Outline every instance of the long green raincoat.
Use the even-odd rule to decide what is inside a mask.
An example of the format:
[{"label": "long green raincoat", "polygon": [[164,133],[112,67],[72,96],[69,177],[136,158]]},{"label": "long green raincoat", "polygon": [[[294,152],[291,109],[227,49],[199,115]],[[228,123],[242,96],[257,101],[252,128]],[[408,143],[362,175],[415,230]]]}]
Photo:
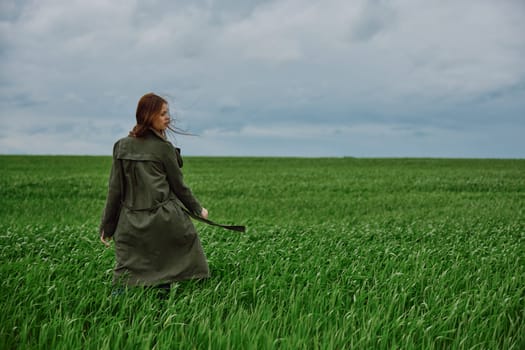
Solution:
[{"label": "long green raincoat", "polygon": [[151,128],[142,138],[125,137],[115,143],[113,151],[113,161],[109,182],[107,199],[101,222],[100,229],[106,237],[113,237],[115,244],[116,265],[113,280],[114,284],[135,285],[153,285],[189,279],[206,278],[210,276],[208,265],[196,229],[182,206],[193,214],[200,215],[202,208],[188,187],[184,184],[181,169],[182,159],[178,150],[160,134]]}]

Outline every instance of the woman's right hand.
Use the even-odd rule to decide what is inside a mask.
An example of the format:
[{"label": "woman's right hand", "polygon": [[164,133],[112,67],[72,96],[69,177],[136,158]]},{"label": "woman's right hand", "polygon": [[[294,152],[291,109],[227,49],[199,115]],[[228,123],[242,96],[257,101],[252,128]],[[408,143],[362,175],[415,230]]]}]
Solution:
[{"label": "woman's right hand", "polygon": [[201,217],[205,219],[209,218],[208,217],[208,210],[206,208],[202,208],[201,213]]},{"label": "woman's right hand", "polygon": [[111,237],[105,237],[103,229],[100,234],[100,239],[102,243],[107,247],[105,248],[109,248],[110,247],[110,243],[109,242],[111,239]]}]

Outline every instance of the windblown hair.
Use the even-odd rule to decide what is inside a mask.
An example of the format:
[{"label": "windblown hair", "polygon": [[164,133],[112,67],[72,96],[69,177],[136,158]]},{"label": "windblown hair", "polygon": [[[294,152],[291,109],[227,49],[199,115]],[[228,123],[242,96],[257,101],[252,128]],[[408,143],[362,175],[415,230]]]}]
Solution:
[{"label": "windblown hair", "polygon": [[153,124],[155,118],[160,115],[163,105],[168,103],[165,99],[153,93],[148,93],[141,97],[138,103],[136,113],[136,124],[132,130],[130,131],[129,136],[138,137],[142,137]]}]

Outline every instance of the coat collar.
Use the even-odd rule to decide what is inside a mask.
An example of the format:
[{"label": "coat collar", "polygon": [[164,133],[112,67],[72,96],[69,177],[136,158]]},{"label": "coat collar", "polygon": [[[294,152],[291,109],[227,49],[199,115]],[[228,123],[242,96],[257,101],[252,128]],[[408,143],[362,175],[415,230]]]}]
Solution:
[{"label": "coat collar", "polygon": [[[167,143],[171,144],[166,136],[166,134],[162,134],[156,130],[152,128],[149,128],[152,134],[164,141],[169,142]],[[178,163],[180,168],[182,168],[182,166],[184,163],[180,154],[180,148],[178,147],[173,147],[175,150],[175,155],[177,159],[177,163]]]},{"label": "coat collar", "polygon": [[150,127],[149,130],[155,135],[164,141],[167,141],[166,135],[161,133],[154,129],[155,128]]},{"label": "coat collar", "polygon": [[[169,140],[167,138],[165,134],[162,134],[160,133],[156,130],[150,127],[149,129],[152,134],[166,142],[170,143],[171,144]],[[183,161],[181,155],[181,149],[178,147],[174,147],[177,160],[178,164],[181,169],[183,165]]]}]

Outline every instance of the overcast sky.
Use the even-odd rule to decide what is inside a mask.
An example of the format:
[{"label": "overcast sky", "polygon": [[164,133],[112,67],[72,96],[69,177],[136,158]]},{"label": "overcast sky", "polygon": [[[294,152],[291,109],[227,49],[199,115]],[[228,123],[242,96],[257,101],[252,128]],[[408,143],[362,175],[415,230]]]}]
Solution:
[{"label": "overcast sky", "polygon": [[239,1],[105,0],[0,0],[0,154],[110,154],[114,142],[134,127],[136,102],[145,92],[155,92],[167,98],[178,125],[200,135],[196,137],[177,136],[176,141],[186,155],[320,156],[387,157],[458,157],[525,158],[525,0],[319,0]]}]

